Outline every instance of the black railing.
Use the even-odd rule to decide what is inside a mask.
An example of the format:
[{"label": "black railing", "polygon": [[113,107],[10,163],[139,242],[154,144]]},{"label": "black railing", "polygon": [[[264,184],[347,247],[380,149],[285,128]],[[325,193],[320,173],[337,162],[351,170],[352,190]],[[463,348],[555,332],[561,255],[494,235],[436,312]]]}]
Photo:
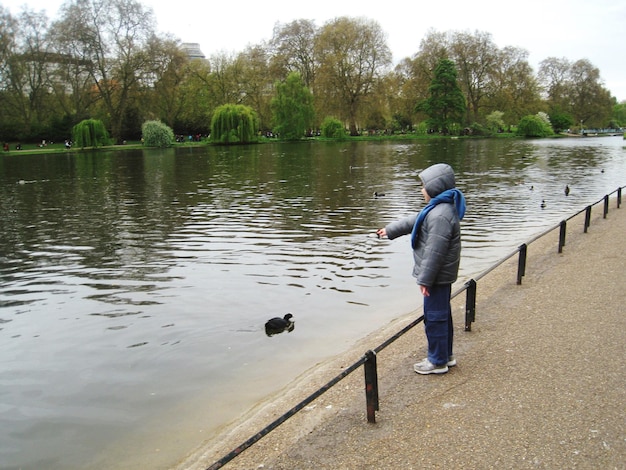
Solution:
[{"label": "black railing", "polygon": [[[363,364],[364,367],[367,422],[375,423],[375,412],[379,410],[378,378],[377,369],[377,354],[394,342],[424,320],[424,316],[420,316],[375,348],[367,351],[364,355],[334,378],[256,434],[211,465],[207,470],[216,470],[232,460],[259,440],[353,372]],[[606,195],[601,199],[556,225],[539,234],[526,243],[521,245],[514,251],[500,260],[489,268],[467,282],[451,294],[451,300],[466,290],[465,331],[471,331],[471,325],[476,319],[476,301],[477,281],[481,279],[514,256],[518,255],[517,285],[521,285],[526,270],[527,250],[528,245],[559,227],[558,253],[562,253],[566,238],[567,222],[585,212],[585,216],[583,232],[587,233],[591,220],[592,207],[603,202],[603,219],[608,215],[610,195],[617,193],[617,209],[621,206],[622,186],[615,191]]]}]

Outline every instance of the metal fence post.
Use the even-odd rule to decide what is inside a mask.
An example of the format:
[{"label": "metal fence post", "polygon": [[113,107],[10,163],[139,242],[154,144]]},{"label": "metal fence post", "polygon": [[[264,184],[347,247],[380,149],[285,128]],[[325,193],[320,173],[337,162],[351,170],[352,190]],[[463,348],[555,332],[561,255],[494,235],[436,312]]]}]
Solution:
[{"label": "metal fence post", "polygon": [[609,195],[605,195],[604,198],[604,205],[603,218],[607,219],[606,218],[609,210]]},{"label": "metal fence post", "polygon": [[591,205],[587,206],[586,209],[585,219],[584,226],[584,233],[587,233],[588,229],[589,225],[590,227],[591,213]]},{"label": "metal fence post", "polygon": [[617,208],[620,208],[621,203],[622,189],[620,186],[617,191]]},{"label": "metal fence post", "polygon": [[563,246],[565,246],[566,234],[566,227],[567,223],[564,219],[560,224],[560,231],[558,249],[558,253],[562,253]]},{"label": "metal fence post", "polygon": [[369,350],[365,353],[366,360],[364,364],[365,384],[367,415],[367,421],[371,423],[375,423],[375,412],[379,410],[378,380],[377,373],[377,367],[376,352]]},{"label": "metal fence post", "polygon": [[465,331],[471,331],[471,323],[475,321],[476,301],[476,288],[477,284],[474,279],[471,279],[465,284],[467,288],[466,293],[466,301],[465,324]]},{"label": "metal fence post", "polygon": [[517,285],[522,285],[522,278],[525,274],[526,261],[527,251],[527,244],[522,244],[519,248],[518,268],[517,279]]}]

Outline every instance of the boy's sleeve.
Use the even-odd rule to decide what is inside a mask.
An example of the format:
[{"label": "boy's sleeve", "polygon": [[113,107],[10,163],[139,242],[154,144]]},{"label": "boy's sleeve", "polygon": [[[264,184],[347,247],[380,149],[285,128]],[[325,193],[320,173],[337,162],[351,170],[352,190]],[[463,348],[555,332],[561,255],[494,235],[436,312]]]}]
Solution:
[{"label": "boy's sleeve", "polygon": [[401,236],[406,235],[411,233],[417,217],[417,214],[392,223],[388,224],[385,228],[388,239],[392,240]]}]

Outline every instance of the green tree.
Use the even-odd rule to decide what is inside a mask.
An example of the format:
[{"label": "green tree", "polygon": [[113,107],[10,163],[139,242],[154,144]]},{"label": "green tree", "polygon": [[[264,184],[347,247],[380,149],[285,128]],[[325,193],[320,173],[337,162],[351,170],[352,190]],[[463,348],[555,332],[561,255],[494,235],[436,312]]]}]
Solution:
[{"label": "green tree", "polygon": [[160,121],[145,121],[142,126],[142,137],[145,146],[163,148],[170,147],[174,141],[174,134],[171,128]]},{"label": "green tree", "polygon": [[177,86],[180,102],[180,110],[172,127],[190,135],[198,133],[209,133],[212,113],[217,106],[228,102],[218,98],[218,94],[216,90],[215,76],[211,72],[211,66],[209,60],[194,60],[187,64],[187,72],[181,83]]},{"label": "green tree", "polygon": [[87,120],[83,120],[73,127],[72,134],[72,139],[75,144],[76,145],[82,148],[89,147],[96,147],[110,144],[110,140],[106,129],[102,121],[94,119],[89,119]]},{"label": "green tree", "polygon": [[210,132],[210,126],[214,112],[219,106],[227,104],[242,104],[246,94],[241,78],[244,73],[241,54],[237,55],[221,52],[210,56],[209,60],[195,60],[188,64],[189,73],[181,84],[182,94],[184,98],[184,105],[177,120],[178,126],[190,133],[203,132]]},{"label": "green tree", "polygon": [[562,112],[558,112],[557,110],[550,111],[550,122],[555,132],[558,133],[570,128],[574,123],[574,119],[570,114]]},{"label": "green tree", "polygon": [[618,126],[622,127],[626,126],[626,101],[622,101],[621,103],[614,105],[613,110],[613,120],[616,122]]},{"label": "green tree", "polygon": [[453,127],[461,122],[466,108],[464,96],[457,82],[457,74],[454,62],[448,59],[441,59],[438,64],[435,70],[434,76],[429,88],[430,97],[418,104],[418,110],[425,112],[429,117],[428,122],[430,127],[438,131],[446,133]]},{"label": "green tree", "polygon": [[291,71],[284,83],[279,83],[275,84],[276,94],[271,103],[271,106],[273,118],[274,130],[283,138],[287,140],[294,140],[302,138],[305,131],[310,128],[313,122],[314,116],[313,96],[308,88],[304,86],[299,73]]},{"label": "green tree", "polygon": [[546,137],[553,134],[552,128],[546,118],[538,113],[539,114],[525,116],[520,121],[517,127],[517,134],[526,137]]},{"label": "green tree", "polygon": [[494,111],[486,117],[487,125],[490,131],[496,133],[504,129],[505,125],[503,118],[504,114],[502,111]]},{"label": "green tree", "polygon": [[256,140],[256,136],[258,129],[258,120],[255,112],[249,106],[230,104],[219,106],[215,111],[211,123],[211,137],[213,142],[225,144],[246,143],[250,143]]},{"label": "green tree", "polygon": [[321,125],[321,132],[322,136],[328,138],[339,139],[344,138],[346,134],[344,126],[342,122],[338,119],[331,117],[325,117]]}]

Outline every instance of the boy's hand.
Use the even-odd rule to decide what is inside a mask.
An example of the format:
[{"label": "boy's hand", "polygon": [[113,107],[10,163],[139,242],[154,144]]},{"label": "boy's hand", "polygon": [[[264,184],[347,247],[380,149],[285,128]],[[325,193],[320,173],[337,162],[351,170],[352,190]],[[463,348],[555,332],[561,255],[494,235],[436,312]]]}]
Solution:
[{"label": "boy's hand", "polygon": [[387,236],[385,228],[382,228],[378,230],[377,229],[376,233],[379,239]]},{"label": "boy's hand", "polygon": [[420,285],[420,290],[422,294],[424,297],[428,297],[430,295],[429,288],[428,286]]}]

